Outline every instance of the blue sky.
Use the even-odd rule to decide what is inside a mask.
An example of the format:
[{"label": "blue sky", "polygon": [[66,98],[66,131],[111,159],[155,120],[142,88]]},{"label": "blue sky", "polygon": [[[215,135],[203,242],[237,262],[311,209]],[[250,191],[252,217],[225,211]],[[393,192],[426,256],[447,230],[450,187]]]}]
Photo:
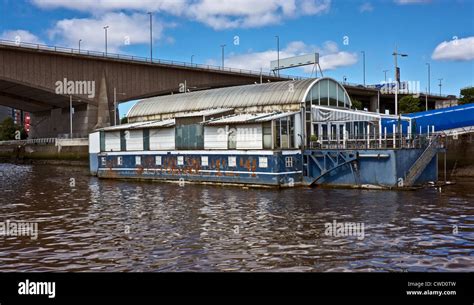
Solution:
[{"label": "blue sky", "polygon": [[[154,35],[154,57],[189,62],[192,54],[196,63],[221,65],[221,44],[226,44],[225,57],[226,66],[256,70],[269,70],[269,61],[276,58],[276,35],[280,36],[281,58],[319,51],[324,75],[341,80],[345,76],[349,82],[362,83],[363,75],[361,50],[366,52],[366,84],[374,84],[384,80],[383,70],[388,70],[387,77],[393,77],[394,66],[392,53],[396,44],[399,51],[410,55],[399,60],[402,81],[420,81],[420,88],[423,92],[427,85],[427,62],[431,63],[431,92],[439,92],[438,79],[443,78],[442,93],[459,95],[460,88],[474,85],[474,0],[385,0],[351,1],[333,0],[229,0],[225,1],[205,0],[158,0],[152,1],[112,0],[0,0],[0,38],[11,40],[20,37],[21,41],[65,46],[77,48],[78,40],[82,38],[82,49],[104,51],[104,25],[109,25],[109,52],[122,53],[143,56],[149,56],[149,25],[147,11],[153,11]],[[286,74],[310,76],[311,68],[282,71]],[[124,106],[120,108],[122,115],[128,107]]]}]

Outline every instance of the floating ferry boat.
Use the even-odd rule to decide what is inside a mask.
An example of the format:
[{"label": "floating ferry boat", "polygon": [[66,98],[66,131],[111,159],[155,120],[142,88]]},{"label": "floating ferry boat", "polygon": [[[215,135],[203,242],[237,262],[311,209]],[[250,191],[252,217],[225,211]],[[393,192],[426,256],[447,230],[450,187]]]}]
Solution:
[{"label": "floating ferry boat", "polygon": [[127,114],[128,123],[99,129],[89,135],[90,164],[91,173],[101,178],[123,178],[153,180],[232,184],[255,186],[291,187],[301,185],[327,185],[357,187],[374,187],[389,188],[415,185],[437,180],[437,153],[440,148],[439,137],[429,127],[423,135],[416,127],[416,122],[409,117],[389,115],[351,109],[351,99],[342,85],[332,78],[318,78],[229,87],[148,98],[138,101]]}]

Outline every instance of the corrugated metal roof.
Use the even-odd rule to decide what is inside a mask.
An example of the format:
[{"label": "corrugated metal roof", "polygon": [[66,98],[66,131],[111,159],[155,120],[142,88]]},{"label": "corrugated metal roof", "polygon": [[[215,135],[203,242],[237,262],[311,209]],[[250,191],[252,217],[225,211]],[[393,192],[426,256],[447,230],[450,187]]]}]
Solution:
[{"label": "corrugated metal roof", "polygon": [[127,129],[131,129],[137,126],[139,126],[150,122],[137,122],[135,123],[131,123],[118,125],[106,127],[98,129],[98,130],[109,131],[120,130]]},{"label": "corrugated metal roof", "polygon": [[170,127],[175,125],[175,119],[166,119],[168,120],[155,121],[147,122],[144,124],[139,126],[139,128],[145,128],[164,127]]},{"label": "corrugated metal roof", "polygon": [[216,108],[234,108],[256,106],[293,104],[302,102],[308,90],[312,84],[322,79],[312,79],[266,83],[222,88],[192,92],[163,96],[149,98],[138,101],[130,110],[126,116],[130,118],[172,113],[179,113],[197,111]]},{"label": "corrugated metal roof", "polygon": [[276,113],[260,118],[255,119],[255,122],[266,122],[277,119],[293,115],[298,113],[300,112],[285,112],[281,113]]},{"label": "corrugated metal roof", "polygon": [[216,114],[218,114],[230,111],[233,109],[231,108],[223,108],[218,109],[211,109],[194,112],[183,114],[181,114],[175,117],[181,118],[188,117],[204,116],[208,116]]},{"label": "corrugated metal roof", "polygon": [[262,113],[258,114],[238,114],[225,117],[205,122],[206,125],[216,125],[227,124],[244,123],[248,123],[260,118],[272,115],[272,113]]},{"label": "corrugated metal roof", "polygon": [[107,127],[99,129],[97,130],[104,131],[115,131],[129,129],[127,130],[145,128],[166,127],[170,127],[175,125],[175,119],[167,119],[169,120],[153,121],[139,122],[135,123],[125,124]]},{"label": "corrugated metal roof", "polygon": [[205,122],[206,125],[217,125],[226,124],[245,123],[249,123],[258,122],[258,123],[271,121],[272,120],[281,118],[296,114],[297,112],[286,112],[282,113],[278,112],[271,112],[273,113],[268,113],[246,114],[238,114],[212,120]]}]

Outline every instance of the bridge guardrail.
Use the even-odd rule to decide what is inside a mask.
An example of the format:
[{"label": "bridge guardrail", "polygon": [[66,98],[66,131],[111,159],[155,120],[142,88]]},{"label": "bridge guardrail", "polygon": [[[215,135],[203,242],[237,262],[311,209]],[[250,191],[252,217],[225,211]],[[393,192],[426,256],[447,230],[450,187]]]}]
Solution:
[{"label": "bridge guardrail", "polygon": [[38,139],[32,139],[18,140],[14,140],[0,141],[0,145],[16,145],[35,144],[55,144],[56,142],[56,138],[40,138]]},{"label": "bridge guardrail", "polygon": [[[145,57],[121,54],[86,50],[55,46],[51,46],[47,45],[13,41],[0,39],[0,45],[28,48],[30,49],[50,51],[55,52],[62,53],[75,54],[94,57],[98,57],[114,59],[127,60],[135,62],[150,63],[152,64],[169,65],[201,69],[209,71],[219,71],[236,73],[256,76],[269,77],[275,77],[277,76],[269,72],[262,72],[244,69],[217,66],[201,64],[197,64],[171,60],[158,59]],[[278,77],[288,79],[305,79],[306,77],[283,75],[279,75]]]}]

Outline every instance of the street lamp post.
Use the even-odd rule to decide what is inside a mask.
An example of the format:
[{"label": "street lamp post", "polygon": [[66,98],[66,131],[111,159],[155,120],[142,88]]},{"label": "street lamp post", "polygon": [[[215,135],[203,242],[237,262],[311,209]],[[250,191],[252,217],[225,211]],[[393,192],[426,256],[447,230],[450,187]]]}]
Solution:
[{"label": "street lamp post", "polygon": [[365,51],[361,51],[361,52],[363,55],[363,82],[364,86],[366,85],[365,76]]},{"label": "street lamp post", "polygon": [[394,71],[395,76],[395,80],[396,84],[395,89],[395,115],[398,115],[398,96],[399,84],[398,73],[397,56],[405,57],[409,56],[406,54],[398,53],[397,48],[396,46],[394,53],[392,55],[394,56],[395,72]]},{"label": "street lamp post", "polygon": [[277,71],[279,77],[280,74],[279,70],[280,68],[280,50],[279,35],[274,36],[276,37],[277,41],[277,63],[278,67]]},{"label": "street lamp post", "polygon": [[152,25],[152,12],[148,12],[149,16],[149,22],[150,40],[150,62],[153,62],[153,42]]},{"label": "street lamp post", "polygon": [[386,84],[387,81],[387,72],[390,70],[383,70],[384,74],[384,80]]},{"label": "street lamp post", "polygon": [[226,45],[224,43],[222,46],[221,44],[222,54],[222,70],[224,67],[224,49]]},{"label": "street lamp post", "polygon": [[80,54],[81,52],[81,45],[82,39],[79,39],[78,44],[78,48]]},{"label": "street lamp post", "polygon": [[114,112],[113,110],[114,114],[114,126],[118,125],[117,124],[117,94],[124,95],[126,94],[124,93],[117,93],[117,91],[115,87],[114,88]]},{"label": "street lamp post", "polygon": [[430,94],[430,63],[426,63],[426,64],[428,68],[428,94]]},{"label": "street lamp post", "polygon": [[430,93],[430,63],[426,63],[426,64],[428,68],[427,73],[428,71],[428,86],[426,91],[425,104],[425,109],[427,112],[428,108],[428,96]]},{"label": "street lamp post", "polygon": [[439,94],[441,97],[442,87],[442,82],[443,78],[438,79],[439,81],[439,86],[438,84],[439,88]]},{"label": "street lamp post", "polygon": [[105,34],[105,55],[107,55],[107,29],[109,28],[108,24],[107,26],[104,26]]},{"label": "street lamp post", "polygon": [[72,99],[72,95],[70,95],[70,139],[74,138],[73,137],[73,110]]}]

